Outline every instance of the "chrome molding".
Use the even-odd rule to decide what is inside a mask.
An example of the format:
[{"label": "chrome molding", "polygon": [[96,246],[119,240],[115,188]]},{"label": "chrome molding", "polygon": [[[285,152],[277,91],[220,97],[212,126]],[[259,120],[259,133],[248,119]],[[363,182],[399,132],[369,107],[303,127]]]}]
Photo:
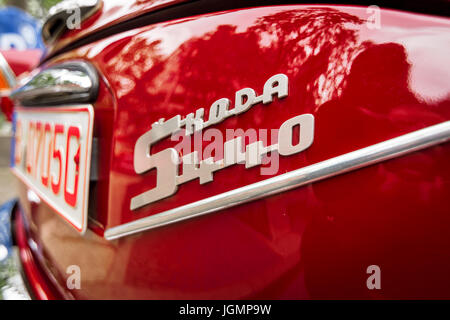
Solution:
[{"label": "chrome molding", "polygon": [[98,75],[94,67],[88,63],[83,61],[71,61],[47,68],[43,70],[34,76],[25,84],[12,92],[11,98],[17,100],[24,106],[41,105],[51,105],[65,103],[83,103],[94,102],[98,93]]},{"label": "chrome molding", "polygon": [[286,191],[311,183],[335,176],[390,159],[445,142],[450,140],[450,120],[442,123],[416,131],[367,147],[348,153],[299,169],[243,187],[160,213],[108,229],[103,233],[106,239],[111,240],[143,231],[217,211]]},{"label": "chrome molding", "polygon": [[9,87],[12,88],[16,85],[16,78],[14,73],[10,67],[8,63],[2,54],[0,52],[0,70],[8,83]]},{"label": "chrome molding", "polygon": [[51,7],[42,27],[42,38],[46,44],[51,44],[57,40],[66,30],[68,30],[73,22],[68,20],[74,15],[79,14],[80,21],[77,21],[80,23],[89,17],[101,7],[102,1],[100,0],[65,0]]}]

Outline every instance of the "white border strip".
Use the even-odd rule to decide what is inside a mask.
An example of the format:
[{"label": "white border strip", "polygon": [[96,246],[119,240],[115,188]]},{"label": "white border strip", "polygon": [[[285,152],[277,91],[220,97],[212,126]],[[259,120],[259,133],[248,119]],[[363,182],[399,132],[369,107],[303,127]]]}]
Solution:
[{"label": "white border strip", "polygon": [[114,227],[105,230],[104,237],[109,240],[115,239],[154,228],[199,216],[217,211],[289,190],[308,184],[364,167],[445,142],[450,140],[450,120],[379,143],[371,146],[348,153],[271,178],[201,200],[182,206]]}]

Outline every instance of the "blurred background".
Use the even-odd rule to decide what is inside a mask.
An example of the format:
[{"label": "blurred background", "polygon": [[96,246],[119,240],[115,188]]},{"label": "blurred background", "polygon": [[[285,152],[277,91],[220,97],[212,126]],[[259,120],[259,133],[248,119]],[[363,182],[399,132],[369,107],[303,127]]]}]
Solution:
[{"label": "blurred background", "polygon": [[[11,91],[21,77],[25,77],[39,62],[44,52],[44,45],[40,35],[43,22],[50,8],[61,0],[0,0],[0,122],[0,205],[16,197],[16,181],[9,169],[10,163],[10,149],[12,134],[12,109],[13,105],[9,97]],[[26,296],[14,289],[20,287],[16,284],[20,281],[20,276],[14,272],[17,268],[13,259],[8,259],[7,241],[9,233],[0,228],[0,299],[7,297],[14,299],[21,299]],[[0,221],[10,216],[0,213]]]},{"label": "blurred background", "polygon": [[36,19],[41,20],[45,17],[51,7],[62,0],[0,0],[0,7],[4,8],[5,7],[10,6],[18,8],[28,13]]}]

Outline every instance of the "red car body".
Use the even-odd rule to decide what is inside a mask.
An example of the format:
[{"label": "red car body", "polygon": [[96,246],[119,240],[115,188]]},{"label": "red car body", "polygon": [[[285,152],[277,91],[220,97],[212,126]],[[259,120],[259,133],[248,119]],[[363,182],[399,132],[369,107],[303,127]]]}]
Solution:
[{"label": "red car body", "polygon": [[[84,22],[81,30],[68,31],[50,50],[40,69],[71,61],[86,60],[95,67],[100,77],[98,96],[94,104],[94,137],[97,141],[98,179],[90,184],[88,229],[82,236],[45,202],[28,197],[29,186],[18,183],[19,201],[15,216],[15,233],[25,274],[35,297],[43,299],[264,299],[372,298],[377,299],[418,298],[450,298],[450,145],[445,142],[350,172],[223,209],[184,221],[108,240],[104,233],[115,227],[212,197],[265,180],[258,167],[233,166],[214,173],[214,181],[202,185],[196,179],[179,186],[175,194],[135,210],[130,210],[130,199],[137,194],[155,187],[156,170],[140,175],[133,170],[133,157],[136,141],[159,119],[186,115],[223,97],[233,100],[236,90],[248,87],[261,94],[265,82],[273,75],[283,73],[289,78],[289,96],[266,105],[255,105],[245,113],[227,119],[213,126],[224,134],[228,128],[278,129],[288,119],[305,113],[315,117],[314,142],[302,153],[280,158],[276,176],[450,120],[450,73],[448,68],[450,21],[442,17],[381,8],[381,28],[368,25],[369,14],[366,7],[325,5],[285,5],[235,9],[195,15],[153,23],[152,15],[168,10],[180,1],[131,1],[122,7],[105,1],[103,7]],[[66,270],[72,264],[81,268],[81,289],[68,289]],[[367,267],[378,265],[381,271],[381,289],[369,290]],[[154,153],[174,146],[175,142],[166,139],[154,145]],[[145,22],[133,27],[122,24],[142,15]],[[117,30],[107,35],[108,27]],[[207,140],[199,149],[208,148]]]}]

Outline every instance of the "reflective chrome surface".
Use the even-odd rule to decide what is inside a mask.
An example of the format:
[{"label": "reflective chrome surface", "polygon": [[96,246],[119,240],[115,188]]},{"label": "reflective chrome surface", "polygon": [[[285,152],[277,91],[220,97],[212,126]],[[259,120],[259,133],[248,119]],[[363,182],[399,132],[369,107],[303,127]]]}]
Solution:
[{"label": "reflective chrome surface", "polygon": [[[314,117],[310,115],[301,115],[290,119],[281,125],[279,135],[280,149],[277,144],[263,148],[257,143],[247,146],[244,155],[237,151],[243,149],[242,141],[238,138],[226,142],[224,146],[224,157],[216,162],[212,156],[199,162],[197,152],[183,154],[183,173],[179,175],[178,166],[181,162],[176,149],[172,148],[165,149],[158,153],[151,154],[152,145],[170,135],[175,136],[185,126],[184,136],[192,136],[192,134],[212,125],[218,124],[230,116],[239,115],[246,111],[254,105],[261,103],[268,104],[272,102],[275,95],[280,99],[288,97],[288,77],[283,74],[276,74],[266,81],[262,95],[257,97],[252,88],[244,88],[236,92],[235,106],[230,107],[230,100],[226,98],[219,99],[211,104],[208,122],[203,120],[204,108],[197,109],[195,113],[191,113],[182,119],[182,115],[177,115],[166,121],[162,119],[152,124],[152,128],[137,139],[134,151],[134,169],[137,174],[142,174],[153,169],[157,169],[157,182],[155,187],[138,194],[131,199],[130,209],[134,210],[175,194],[179,185],[198,178],[201,185],[213,181],[213,173],[217,171],[244,161],[247,169],[261,163],[262,157],[268,153],[278,150],[281,155],[288,155],[302,151],[311,145],[313,138],[313,127]],[[288,136],[292,130],[290,123],[299,121],[301,129],[301,143],[297,146],[297,150],[291,150],[286,142],[293,140]]]},{"label": "reflective chrome surface", "polygon": [[111,240],[146,230],[176,222],[213,212],[292,189],[331,177],[386,160],[429,147],[450,140],[450,120],[442,123],[419,130],[367,147],[296,170],[269,179],[227,192],[199,201],[128,223],[105,230],[105,239]]},{"label": "reflective chrome surface", "polygon": [[51,67],[42,71],[33,77],[26,84],[12,92],[11,98],[19,100],[22,105],[47,105],[63,103],[78,103],[91,102],[96,99],[98,90],[98,76],[96,71],[90,64],[80,61],[74,61]]},{"label": "reflective chrome surface", "polygon": [[[101,0],[67,0],[59,3],[51,8],[47,17],[46,18],[42,28],[42,38],[46,44],[50,44],[56,41],[66,30],[81,27],[76,23],[80,23],[98,10],[102,4]],[[80,21],[77,21],[78,17]],[[68,21],[72,19],[73,21]]]}]

